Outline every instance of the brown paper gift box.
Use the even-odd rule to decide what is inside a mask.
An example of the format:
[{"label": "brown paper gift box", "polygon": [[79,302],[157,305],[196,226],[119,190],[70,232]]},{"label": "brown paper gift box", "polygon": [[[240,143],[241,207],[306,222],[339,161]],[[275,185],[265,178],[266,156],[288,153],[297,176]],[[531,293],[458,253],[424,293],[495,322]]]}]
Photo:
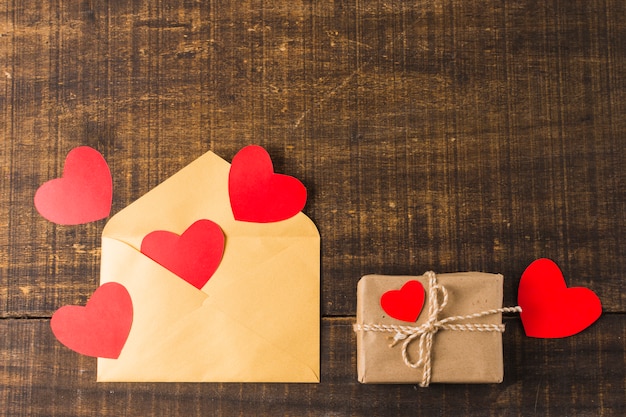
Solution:
[{"label": "brown paper gift box", "polygon": [[[441,329],[434,335],[431,353],[432,376],[430,382],[449,383],[501,383],[503,378],[502,333],[492,331],[486,332],[449,330]],[[398,276],[366,275],[359,281],[357,289],[357,325],[370,324],[417,326],[427,322],[429,299],[429,282],[425,276]],[[422,367],[410,368],[402,359],[401,342],[390,348],[394,333],[366,331],[357,329],[357,360],[358,380],[362,383],[420,383],[423,376]],[[438,319],[459,315],[467,315],[502,307],[503,275],[475,272],[463,272],[437,275],[437,282],[448,290],[448,302],[439,315]],[[380,297],[387,291],[400,289],[409,280],[421,281],[426,293],[423,309],[415,323],[404,322],[388,316],[380,305]],[[462,320],[454,323],[491,324],[501,325],[502,321],[501,312],[483,317]],[[407,353],[410,358],[417,358],[419,339],[408,345]]]}]

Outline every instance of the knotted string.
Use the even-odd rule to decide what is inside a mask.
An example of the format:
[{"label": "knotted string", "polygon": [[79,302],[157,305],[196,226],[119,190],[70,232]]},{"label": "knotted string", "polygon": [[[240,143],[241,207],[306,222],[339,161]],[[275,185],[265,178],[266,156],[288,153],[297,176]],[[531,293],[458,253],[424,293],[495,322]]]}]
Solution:
[{"label": "knotted string", "polygon": [[[423,367],[423,374],[422,381],[418,384],[422,387],[426,387],[430,384],[431,376],[431,355],[434,335],[440,330],[494,332],[503,333],[505,329],[504,324],[482,324],[478,323],[456,324],[450,324],[458,321],[482,317],[505,312],[510,313],[521,312],[521,306],[509,307],[487,310],[473,314],[452,316],[439,320],[438,316],[446,306],[448,302],[448,293],[446,288],[438,283],[436,275],[433,271],[429,271],[424,274],[428,279],[429,284],[428,303],[428,317],[426,322],[419,326],[388,325],[380,324],[354,324],[354,330],[396,333],[390,346],[395,346],[400,340],[404,340],[402,347],[402,359],[407,366],[413,368]],[[418,356],[416,361],[411,361],[408,354],[408,347],[418,337]]]}]

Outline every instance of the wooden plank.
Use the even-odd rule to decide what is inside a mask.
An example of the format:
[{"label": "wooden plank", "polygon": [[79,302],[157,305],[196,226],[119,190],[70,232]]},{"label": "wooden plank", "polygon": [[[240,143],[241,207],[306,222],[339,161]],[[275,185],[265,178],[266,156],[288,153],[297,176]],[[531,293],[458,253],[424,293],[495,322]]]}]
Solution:
[{"label": "wooden plank", "polygon": [[365,415],[398,416],[408,415],[417,416],[447,415],[492,416],[564,415],[573,416],[620,416],[626,412],[626,387],[623,375],[626,370],[623,343],[626,333],[626,321],[623,315],[607,315],[595,325],[580,335],[566,339],[543,340],[526,338],[517,320],[507,320],[507,331],[504,336],[505,378],[503,384],[471,385],[432,385],[428,388],[420,388],[414,385],[361,385],[356,380],[355,359],[355,340],[351,327],[352,319],[324,319],[322,334],[322,382],[318,384],[247,384],[95,383],[95,359],[77,355],[57,343],[49,329],[48,320],[0,320],[0,334],[4,335],[0,343],[0,407],[9,415],[37,416],[41,415],[84,416],[199,415],[344,416]]},{"label": "wooden plank", "polygon": [[259,143],[269,148],[278,170],[300,177],[311,191],[306,211],[315,221],[322,236],[323,315],[354,314],[356,281],[365,273],[416,274],[432,268],[440,272],[482,270],[506,275],[505,304],[515,304],[517,279],[529,262],[538,257],[551,257],[561,265],[570,284],[589,286],[599,293],[608,312],[626,312],[626,300],[621,289],[625,251],[625,181],[626,25],[624,1],[474,2],[460,1],[388,2],[366,1],[329,2],[210,2],[159,1],[66,3],[54,0],[36,8],[19,1],[5,1],[0,8],[0,105],[0,169],[0,276],[0,314],[5,317],[48,317],[60,305],[84,302],[98,285],[99,238],[104,222],[75,227],[54,226],[37,215],[31,202],[38,185],[61,174],[64,156],[73,147],[87,144],[101,150],[111,166],[115,184],[114,214],[210,148],[228,160],[246,143]]}]

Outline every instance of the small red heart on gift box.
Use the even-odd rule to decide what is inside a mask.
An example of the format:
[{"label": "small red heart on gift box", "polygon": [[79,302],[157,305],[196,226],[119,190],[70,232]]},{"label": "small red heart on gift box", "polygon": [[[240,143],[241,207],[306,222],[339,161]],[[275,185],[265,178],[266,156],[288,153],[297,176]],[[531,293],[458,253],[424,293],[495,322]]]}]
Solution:
[{"label": "small red heart on gift box", "polygon": [[307,192],[303,184],[294,177],[274,173],[272,161],[268,153],[261,146],[251,145],[239,151],[234,157],[230,168],[228,185],[230,201],[233,213],[236,220],[251,222],[265,223],[281,221],[292,217],[302,210],[306,202]]},{"label": "small red heart on gift box", "polygon": [[203,219],[195,222],[180,235],[167,231],[154,231],[145,236],[141,245],[141,252],[200,290],[216,271],[221,261],[223,255],[225,239],[221,228],[215,223],[209,220]]},{"label": "small red heart on gift box", "polygon": [[109,215],[112,202],[112,180],[109,168],[105,160],[99,152],[87,146],[81,146],[70,151],[66,158],[62,177],[45,182],[37,191],[34,198],[34,203],[37,210],[43,217],[52,222],[63,225],[74,225],[87,223],[105,218]]},{"label": "small red heart on gift box", "polygon": [[424,286],[418,281],[412,280],[405,283],[400,290],[391,290],[386,292],[381,296],[380,303],[384,311],[391,317],[400,320],[410,322],[415,322],[419,316],[423,307],[425,296]]},{"label": "small red heart on gift box", "polygon": [[554,262],[548,259],[538,259],[529,265],[521,277],[518,292],[518,303],[522,309],[520,315],[526,335],[530,337],[543,338],[558,338],[570,336],[578,333],[587,328],[599,318],[602,312],[601,302],[594,292],[586,288],[579,287],[567,288],[562,272]]},{"label": "small red heart on gift box", "polygon": [[118,283],[113,282],[104,284],[95,290],[91,298],[84,307],[71,305],[62,307],[53,314],[50,324],[52,330],[57,339],[65,346],[83,355],[115,359],[118,358],[127,339],[130,331],[133,319],[133,310],[132,301],[128,292],[124,286]]}]

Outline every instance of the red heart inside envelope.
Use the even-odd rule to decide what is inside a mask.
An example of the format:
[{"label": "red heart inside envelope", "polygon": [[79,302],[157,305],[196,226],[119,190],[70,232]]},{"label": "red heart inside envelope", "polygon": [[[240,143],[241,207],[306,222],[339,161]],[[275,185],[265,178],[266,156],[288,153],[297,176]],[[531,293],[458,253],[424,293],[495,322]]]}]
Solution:
[{"label": "red heart inside envelope", "polygon": [[133,319],[133,310],[132,301],[128,292],[124,286],[118,283],[113,282],[104,284],[97,289],[85,306],[63,306],[53,314],[50,324],[54,334],[61,343],[71,349],[83,355],[107,358],[118,358],[130,332]]},{"label": "red heart inside envelope", "polygon": [[252,145],[244,148],[237,153],[233,159],[230,170],[228,187],[231,206],[236,220],[251,222],[266,223],[284,220],[292,217],[302,210],[306,202],[307,192],[303,184],[294,177],[274,173],[272,161],[268,153],[260,146]]},{"label": "red heart inside envelope", "polygon": [[526,335],[530,337],[545,338],[558,338],[570,336],[580,332],[591,325],[600,317],[602,310],[601,302],[595,293],[586,288],[579,287],[567,288],[561,271],[555,263],[548,259],[539,259],[530,264],[521,277],[518,292],[518,302],[522,310],[520,315]]},{"label": "red heart inside envelope", "polygon": [[141,245],[141,252],[200,290],[216,271],[221,261],[224,249],[225,238],[221,228],[215,223],[209,220],[203,219],[195,222],[180,236],[172,232],[166,231],[154,231],[145,236]]},{"label": "red heart inside envelope", "polygon": [[400,320],[410,322],[415,322],[419,316],[423,307],[425,296],[425,292],[423,286],[419,281],[411,280],[404,284],[400,290],[393,290],[385,292],[381,297],[380,302],[382,309],[391,317]]},{"label": "red heart inside envelope", "polygon": [[74,148],[67,156],[62,177],[45,182],[37,191],[34,198],[34,203],[37,210],[43,217],[54,223],[65,225],[74,225],[86,223],[106,218],[110,212],[112,200],[112,179],[108,165],[100,153],[94,149],[86,146]]}]

